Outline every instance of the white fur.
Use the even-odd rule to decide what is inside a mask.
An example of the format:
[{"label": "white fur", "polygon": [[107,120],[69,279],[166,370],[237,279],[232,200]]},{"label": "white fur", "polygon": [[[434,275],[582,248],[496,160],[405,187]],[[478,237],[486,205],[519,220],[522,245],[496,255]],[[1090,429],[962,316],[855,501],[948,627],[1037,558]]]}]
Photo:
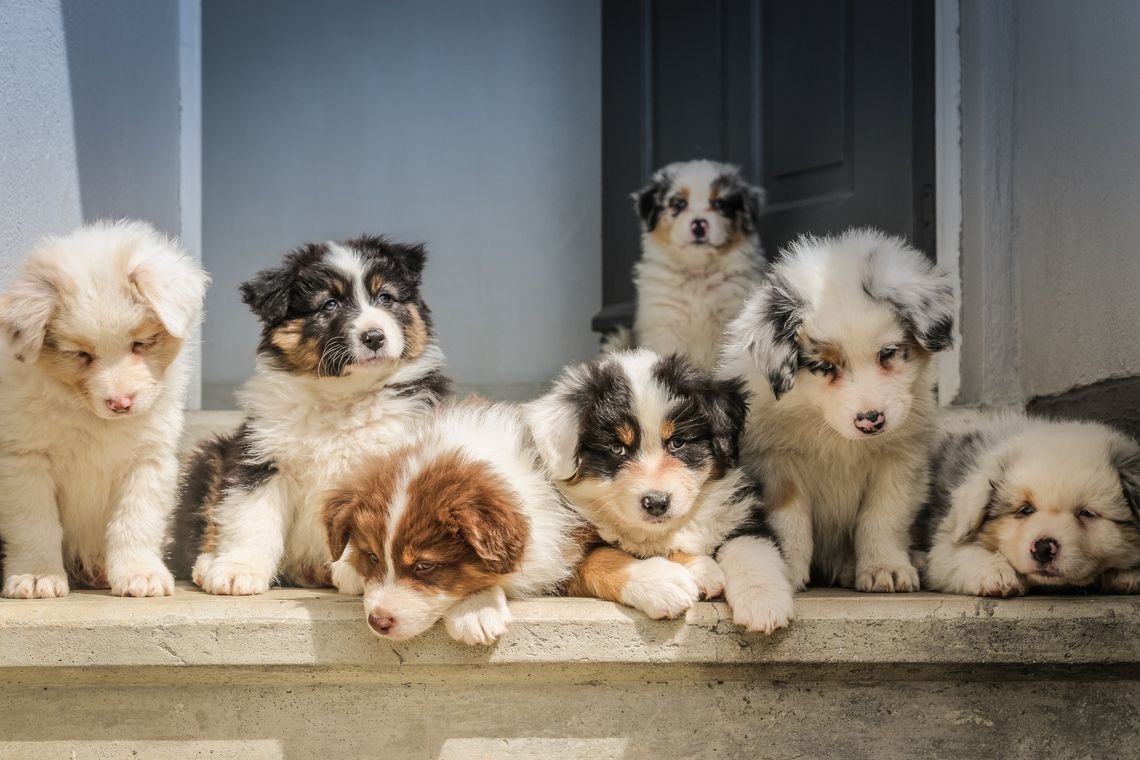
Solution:
[{"label": "white fur", "polygon": [[742,536],[727,542],[718,553],[718,560],[724,571],[724,592],[726,600],[732,609],[734,622],[747,630],[769,634],[788,625],[793,617],[793,592],[786,565],[776,545],[767,538],[752,536]]},{"label": "white fur", "polygon": [[698,600],[700,592],[697,582],[687,568],[663,557],[656,556],[630,563],[627,570],[629,576],[621,591],[623,603],[640,611],[652,619],[673,618],[680,616]]},{"label": "white fur", "polygon": [[[676,217],[668,244],[661,244],[648,230],[642,234],[642,258],[634,267],[634,277],[637,293],[634,333],[637,344],[663,354],[678,352],[686,354],[702,367],[710,369],[715,366],[727,322],[736,315],[764,267],[764,256],[757,235],[746,235],[735,245],[726,245],[728,235],[723,218],[709,207],[710,184],[731,167],[702,160],[669,165],[663,171],[671,173],[673,185],[688,189],[688,208]],[[709,245],[695,245],[688,231],[690,222],[697,216],[709,222]],[[613,347],[625,348],[618,341]]]},{"label": "white fur", "polygon": [[[81,567],[105,577],[114,595],[153,596],[172,593],[173,578],[161,559],[168,523],[174,504],[177,473],[176,447],[183,420],[183,397],[189,375],[183,351],[157,380],[136,394],[125,348],[121,365],[106,367],[99,358],[92,364],[88,394],[83,394],[46,374],[37,362],[46,335],[51,335],[56,320],[65,318],[93,344],[110,348],[130,339],[128,331],[148,316],[157,317],[172,337],[188,338],[199,320],[208,276],[170,240],[142,222],[93,223],[65,237],[49,239],[29,254],[27,267],[0,300],[0,322],[5,337],[0,352],[0,506],[0,532],[6,544],[4,597],[60,597],[69,591],[65,567]],[[128,414],[110,414],[103,399],[122,395],[136,397]]]},{"label": "white fur", "polygon": [[[796,590],[805,588],[814,569],[819,580],[868,591],[917,591],[919,577],[908,556],[908,530],[926,495],[928,478],[926,454],[931,432],[934,368],[926,351],[913,350],[910,361],[887,373],[875,360],[884,346],[903,346],[913,339],[909,329],[922,331],[947,321],[953,304],[944,277],[901,241],[870,230],[854,230],[833,238],[803,238],[791,246],[773,267],[729,328],[720,371],[723,376],[744,376],[751,392],[749,416],[742,447],[742,463],[764,483],[770,499],[770,522],[780,538]],[[852,361],[836,383],[799,366],[805,344],[819,340],[841,349]],[[873,408],[884,412],[886,421],[881,433],[868,437],[855,427],[855,413]],[[790,315],[799,322],[792,342],[780,338],[780,323],[768,316],[784,302],[795,304]]]}]

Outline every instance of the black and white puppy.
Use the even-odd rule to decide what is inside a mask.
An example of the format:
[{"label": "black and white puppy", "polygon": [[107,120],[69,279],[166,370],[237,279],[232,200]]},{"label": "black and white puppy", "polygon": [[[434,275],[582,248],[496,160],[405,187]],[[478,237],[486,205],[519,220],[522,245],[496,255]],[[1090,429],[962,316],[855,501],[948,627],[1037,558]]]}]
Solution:
[{"label": "black and white puppy", "polygon": [[955,413],[942,420],[940,437],[932,450],[933,482],[931,498],[916,525],[916,544],[924,553],[923,579],[931,590],[985,596],[1015,596],[1035,587],[1089,587],[1111,593],[1140,593],[1140,447],[1135,440],[1106,426],[1089,422],[1064,422],[1031,418],[1021,414]]},{"label": "black and white puppy", "polygon": [[802,589],[810,580],[866,591],[915,591],[920,579],[908,556],[909,529],[926,497],[929,479],[927,452],[933,429],[935,367],[931,355],[950,346],[954,299],[949,279],[904,241],[872,230],[852,230],[834,237],[799,239],[782,254],[729,328],[721,371],[725,377],[746,376],[751,396],[750,414],[743,445],[743,464],[769,488],[770,519],[788,559],[795,588]]},{"label": "black and white puppy", "polygon": [[677,354],[665,358],[642,348],[613,354],[565,369],[549,393],[525,407],[529,425],[552,478],[570,504],[592,524],[603,542],[587,555],[568,589],[571,594],[598,597],[632,606],[655,618],[679,616],[700,597],[724,596],[732,608],[735,622],[753,631],[768,633],[788,625],[793,615],[793,594],[783,557],[767,525],[758,486],[735,464],[747,406],[738,380],[718,380]]},{"label": "black and white puppy", "polygon": [[610,349],[622,348],[634,343],[662,354],[681,352],[705,369],[714,368],[727,322],[735,316],[762,272],[764,261],[757,228],[764,201],[764,191],[745,182],[737,167],[704,160],[672,163],[657,171],[648,185],[633,196],[642,227],[642,258],[634,268],[637,302],[633,335],[619,334],[609,342]]},{"label": "black and white puppy", "polygon": [[421,423],[449,390],[428,309],[420,294],[425,248],[392,243],[381,237],[366,236],[344,242],[310,243],[290,252],[279,266],[265,270],[241,286],[242,298],[260,319],[262,331],[255,374],[238,394],[247,419],[237,431],[202,445],[191,461],[183,492],[182,535],[197,535],[191,550],[200,552],[193,566],[192,579],[207,592],[222,594],[264,593],[278,575],[298,586],[330,586],[330,559],[322,513],[325,493],[375,456],[413,440]]}]

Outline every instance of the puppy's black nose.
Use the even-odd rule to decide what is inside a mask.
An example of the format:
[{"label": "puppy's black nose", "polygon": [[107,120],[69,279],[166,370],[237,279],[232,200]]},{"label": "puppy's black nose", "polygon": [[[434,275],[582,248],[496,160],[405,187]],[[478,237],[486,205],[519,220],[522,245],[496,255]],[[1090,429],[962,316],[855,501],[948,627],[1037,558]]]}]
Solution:
[{"label": "puppy's black nose", "polygon": [[656,517],[662,515],[668,510],[670,503],[670,498],[669,494],[659,491],[649,491],[643,496],[642,503],[643,509],[649,514]]},{"label": "puppy's black nose", "polygon": [[1031,548],[1031,554],[1034,559],[1040,563],[1046,564],[1055,558],[1059,550],[1059,545],[1057,541],[1051,538],[1039,538],[1033,544]]},{"label": "puppy's black nose", "polygon": [[360,335],[360,339],[363,345],[369,349],[374,351],[378,350],[384,345],[385,339],[384,333],[380,330],[372,329],[364,332]]},{"label": "puppy's black nose", "polygon": [[856,413],[854,425],[865,434],[873,434],[879,432],[885,424],[885,415],[878,410],[870,410]]},{"label": "puppy's black nose", "polygon": [[708,222],[703,219],[697,218],[692,221],[690,225],[692,233],[696,238],[702,238],[706,236],[707,232]]}]

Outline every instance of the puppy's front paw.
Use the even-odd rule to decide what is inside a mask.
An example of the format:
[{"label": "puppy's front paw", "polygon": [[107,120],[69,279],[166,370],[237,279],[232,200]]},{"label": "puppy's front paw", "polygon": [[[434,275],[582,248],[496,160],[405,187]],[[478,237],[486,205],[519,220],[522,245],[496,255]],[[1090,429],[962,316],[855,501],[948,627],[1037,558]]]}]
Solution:
[{"label": "puppy's front paw", "polygon": [[855,585],[856,590],[864,592],[909,592],[918,591],[920,587],[918,571],[908,562],[903,563],[883,563],[863,565],[857,565]]},{"label": "puppy's front paw", "polygon": [[494,589],[493,592],[482,593],[460,601],[445,615],[445,627],[453,639],[468,645],[491,645],[507,632],[512,618],[505,596],[501,589]]},{"label": "puppy's front paw", "polygon": [[9,575],[5,580],[2,591],[2,596],[6,598],[22,599],[63,597],[69,593],[69,587],[66,575],[60,574],[46,574],[42,575],[28,574]]},{"label": "puppy's front paw", "polygon": [[741,592],[734,594],[730,604],[733,614],[733,622],[749,631],[770,634],[779,629],[787,627],[793,618],[794,610],[793,595],[788,591],[758,588],[748,588]]},{"label": "puppy's front paw", "polygon": [[697,601],[700,591],[696,581],[686,567],[660,556],[634,562],[629,568],[629,578],[622,588],[621,597],[624,604],[639,610],[652,619],[673,618],[682,615]]},{"label": "puppy's front paw", "polygon": [[725,576],[722,569],[714,558],[706,556],[696,558],[685,565],[696,584],[703,598],[708,599],[716,598],[723,593],[725,584]]},{"label": "puppy's front paw", "polygon": [[1011,565],[1003,560],[993,563],[986,569],[980,572],[973,589],[974,595],[992,597],[1008,597],[1022,595],[1026,592],[1026,587],[1020,576]]},{"label": "puppy's front paw", "polygon": [[135,597],[149,597],[168,596],[173,594],[174,582],[173,575],[163,566],[162,568],[134,568],[110,576],[111,594],[116,596]]},{"label": "puppy's front paw", "polygon": [[364,579],[346,559],[343,558],[332,563],[331,568],[331,581],[340,594],[351,595],[362,595],[364,590]]},{"label": "puppy's front paw", "polygon": [[1111,594],[1135,594],[1140,593],[1140,570],[1113,570],[1105,573],[1101,589],[1102,593]]},{"label": "puppy's front paw", "polygon": [[272,579],[269,575],[249,565],[215,559],[203,573],[200,587],[208,593],[220,595],[251,595],[265,593],[268,589]]}]

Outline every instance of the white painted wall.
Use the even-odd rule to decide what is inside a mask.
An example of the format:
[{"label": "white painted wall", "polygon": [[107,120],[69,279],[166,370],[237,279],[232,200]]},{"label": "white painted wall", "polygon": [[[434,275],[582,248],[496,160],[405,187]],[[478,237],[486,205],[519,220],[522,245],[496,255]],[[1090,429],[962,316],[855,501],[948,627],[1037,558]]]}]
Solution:
[{"label": "white painted wall", "polygon": [[425,289],[453,375],[463,383],[493,386],[544,381],[564,363],[593,354],[597,345],[588,321],[600,304],[600,7],[597,0],[485,0],[481,2],[337,2],[204,0],[203,9],[203,208],[205,261],[216,282],[208,299],[205,338],[206,403],[226,403],[229,389],[250,374],[256,342],[256,322],[237,298],[236,285],[301,241],[345,237],[369,230],[430,245]]},{"label": "white painted wall", "polygon": [[962,230],[963,334],[960,402],[996,404],[1014,403],[1114,377],[1140,375],[1140,311],[1133,306],[1140,277],[1140,68],[1136,40],[1140,35],[1140,4],[1123,0],[1082,3],[1048,0],[1001,2],[962,0],[962,134],[963,226]]}]

